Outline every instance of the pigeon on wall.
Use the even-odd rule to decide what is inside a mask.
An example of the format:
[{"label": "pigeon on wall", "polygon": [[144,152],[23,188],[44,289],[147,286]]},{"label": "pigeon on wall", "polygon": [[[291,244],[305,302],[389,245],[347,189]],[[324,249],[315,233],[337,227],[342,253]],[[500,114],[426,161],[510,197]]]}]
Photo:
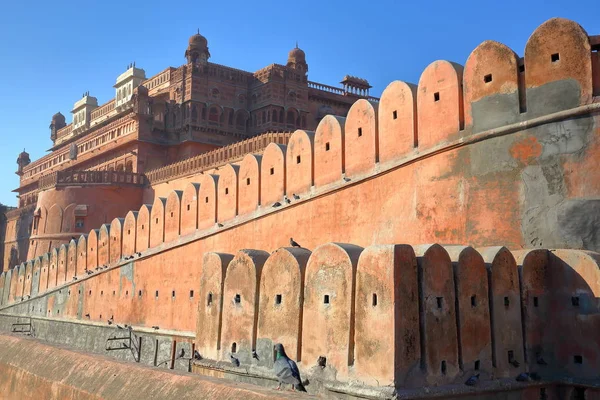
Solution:
[{"label": "pigeon on wall", "polygon": [[276,360],[273,367],[275,373],[278,379],[279,384],[276,390],[280,390],[282,383],[287,384],[291,384],[294,389],[299,391],[306,392],[306,390],[303,385],[297,365],[293,360],[289,359],[285,352],[283,345],[278,343],[274,346],[276,353]]},{"label": "pigeon on wall", "polygon": [[290,245],[293,247],[299,247],[299,248],[301,247],[300,244],[298,244],[295,240],[294,242],[293,238],[290,238]]}]

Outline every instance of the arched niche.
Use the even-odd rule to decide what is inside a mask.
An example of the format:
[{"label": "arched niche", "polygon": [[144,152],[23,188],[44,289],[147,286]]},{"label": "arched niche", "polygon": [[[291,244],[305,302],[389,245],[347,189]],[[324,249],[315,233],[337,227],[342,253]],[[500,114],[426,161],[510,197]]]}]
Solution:
[{"label": "arched niche", "polygon": [[474,133],[511,124],[519,121],[520,115],[518,57],[508,46],[495,41],[487,40],[482,43],[472,51],[464,67],[463,84],[465,115],[465,126],[472,126],[472,132]]},{"label": "arched niche", "polygon": [[122,236],[122,256],[127,257],[131,256],[136,253],[137,231],[137,223],[138,211],[129,211],[126,216],[123,223]]},{"label": "arched niche", "polygon": [[199,183],[188,183],[184,189],[181,201],[181,221],[180,225],[181,227],[180,232],[181,236],[189,235],[195,232],[198,226],[198,196],[200,185]]},{"label": "arched niche", "polygon": [[53,248],[50,252],[49,266],[48,279],[48,290],[57,286],[58,272],[58,248]]},{"label": "arched niche", "polygon": [[77,246],[77,274],[84,274],[87,269],[87,263],[88,259],[87,254],[87,235],[81,235],[78,241]]},{"label": "arched niche", "polygon": [[68,247],[63,244],[59,248],[58,254],[57,269],[57,277],[56,284],[59,285],[63,284],[66,280],[67,265]]},{"label": "arched niche", "polygon": [[222,323],[223,301],[223,288],[227,267],[233,258],[231,254],[209,252],[204,254],[202,261],[202,271],[200,283],[197,323],[196,347],[202,356],[209,359],[217,360],[219,356]]},{"label": "arched niche", "polygon": [[321,187],[336,182],[340,181],[344,172],[344,135],[346,118],[332,115],[326,115],[319,123],[316,130],[314,140],[314,183],[315,187]]},{"label": "arched niche", "polygon": [[309,259],[306,269],[304,292],[302,359],[306,369],[316,365],[319,357],[325,357],[329,366],[337,371],[337,378],[343,380],[348,378],[349,366],[354,362],[354,316],[353,297],[357,264],[362,248],[351,244],[328,243],[320,246],[314,250]]},{"label": "arched niche", "polygon": [[351,107],[346,118],[344,141],[344,163],[346,176],[354,176],[363,174],[372,170],[378,160],[378,104],[364,99],[358,99]]},{"label": "arched niche", "polygon": [[138,213],[136,235],[136,252],[144,252],[149,248],[150,244],[151,222],[151,214],[153,206],[149,204],[145,204],[140,207],[140,209]]},{"label": "arched niche", "polygon": [[421,343],[425,346],[421,347],[421,365],[424,370],[427,384],[432,385],[439,385],[451,382],[459,373],[457,329],[456,324],[454,280],[451,260],[445,249],[438,244],[415,246],[419,273],[421,277],[420,297],[421,317]]},{"label": "arched niche", "polygon": [[271,143],[264,149],[261,165],[261,204],[264,208],[270,206],[276,202],[281,201],[285,192],[285,160],[286,146],[275,143]]},{"label": "arched niche", "polygon": [[458,308],[456,309],[459,334],[459,359],[461,368],[469,376],[479,373],[484,373],[489,378],[492,368],[490,313],[488,287],[488,276],[485,263],[481,255],[473,247],[461,246],[445,246],[453,265],[456,294]]},{"label": "arched niche", "polygon": [[110,233],[111,225],[107,224],[103,224],[99,229],[98,238],[98,266],[106,266],[110,264],[110,254],[111,240]]},{"label": "arched niche", "polygon": [[217,218],[218,222],[224,222],[232,219],[237,216],[238,206],[238,182],[239,166],[234,164],[227,164],[219,168],[219,178],[217,192]]},{"label": "arched niche", "polygon": [[418,144],[417,107],[416,103],[417,91],[417,86],[413,84],[400,81],[392,81],[383,92],[379,104],[379,161],[383,163],[399,159],[406,156],[411,153]]},{"label": "arched niche", "polygon": [[304,290],[304,276],[306,265],[311,254],[310,250],[299,248],[280,248],[271,254],[263,267],[260,285],[260,294],[256,351],[266,362],[266,366],[272,366],[272,357],[268,357],[273,352],[273,346],[277,343],[283,344],[288,356],[297,361],[301,360],[302,334],[302,317]]},{"label": "arched niche", "polygon": [[69,243],[67,253],[67,260],[66,281],[68,282],[73,280],[73,277],[77,276],[78,271],[77,270],[77,241],[73,238]]},{"label": "arched niche", "polygon": [[183,193],[181,190],[174,190],[169,193],[166,201],[166,205],[164,217],[165,218],[164,227],[164,242],[170,242],[175,241],[179,238],[181,221],[181,208]]},{"label": "arched niche", "polygon": [[246,154],[240,164],[238,190],[238,211],[239,215],[247,214],[255,211],[258,207],[260,203],[261,176],[260,171],[262,156],[253,154]]},{"label": "arched niche", "polygon": [[[32,276],[31,295],[32,297],[37,296],[40,291],[40,281],[42,265],[42,257],[37,257],[34,261],[33,271]],[[0,300],[2,297],[3,284],[0,281]]]},{"label": "arched niche", "polygon": [[210,228],[215,225],[217,216],[217,188],[219,180],[219,176],[211,174],[203,174],[200,179],[200,185],[198,197],[198,229],[202,230]]},{"label": "arched niche", "polygon": [[244,364],[249,364],[253,359],[251,351],[255,349],[256,337],[256,319],[258,311],[259,287],[262,267],[270,254],[261,250],[240,250],[228,266],[224,282],[223,297],[223,312],[220,359],[228,360],[231,353]]},{"label": "arched niche", "polygon": [[40,276],[39,293],[41,294],[47,291],[48,287],[49,277],[49,266],[50,254],[46,253],[41,256],[42,262]]},{"label": "arched niche", "polygon": [[111,222],[110,229],[110,253],[109,262],[112,264],[119,262],[122,256],[123,244],[123,226],[125,221],[124,218],[116,218]]},{"label": "arched niche", "polygon": [[156,197],[153,203],[150,215],[150,219],[149,223],[150,227],[150,238],[149,247],[153,248],[158,246],[164,242],[164,229],[166,201],[166,198],[160,197]]},{"label": "arched niche", "polygon": [[573,21],[562,18],[552,18],[541,25],[535,30],[528,40],[525,49],[525,81],[527,89],[527,117],[534,117],[545,115],[592,102],[593,87],[591,49],[588,35],[580,25]]},{"label": "arched niche", "polygon": [[87,270],[94,270],[98,265],[98,245],[99,229],[92,229],[88,235],[87,240]]},{"label": "arched niche", "polygon": [[355,355],[354,370],[356,377],[367,384],[384,386],[397,384],[403,385],[411,370],[418,369],[420,355],[418,290],[416,258],[412,247],[405,245],[380,245],[367,247],[361,254],[357,265],[355,308]]},{"label": "arched niche", "polygon": [[457,138],[463,126],[464,120],[462,81],[463,67],[458,64],[443,60],[432,62],[423,72],[419,81],[417,95],[418,143],[418,149],[428,149]]},{"label": "arched niche", "polygon": [[525,370],[523,347],[522,325],[521,318],[521,301],[518,270],[515,258],[506,247],[485,247],[477,250],[482,256],[490,273],[490,284],[492,343],[492,358],[495,375],[501,377],[508,377],[517,375]]},{"label": "arched niche", "polygon": [[302,130],[296,130],[291,136],[288,142],[286,150],[286,194],[290,199],[295,194],[305,193],[309,192],[313,184],[313,178],[314,174],[313,165],[313,158],[314,132]]}]

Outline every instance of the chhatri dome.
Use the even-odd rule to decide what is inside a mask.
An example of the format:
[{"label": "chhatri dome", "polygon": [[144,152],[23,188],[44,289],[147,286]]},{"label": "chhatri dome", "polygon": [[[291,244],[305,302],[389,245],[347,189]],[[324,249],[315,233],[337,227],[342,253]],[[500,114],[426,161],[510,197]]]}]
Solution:
[{"label": "chhatri dome", "polygon": [[202,35],[200,34],[198,29],[198,32],[190,37],[188,42],[188,46],[186,50],[185,55],[189,63],[195,64],[200,63],[205,63],[210,57],[210,52],[209,52],[207,39]]}]

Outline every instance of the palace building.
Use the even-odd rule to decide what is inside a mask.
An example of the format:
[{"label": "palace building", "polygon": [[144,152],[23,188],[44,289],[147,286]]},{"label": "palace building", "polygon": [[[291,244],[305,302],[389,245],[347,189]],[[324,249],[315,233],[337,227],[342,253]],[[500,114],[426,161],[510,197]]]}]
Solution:
[{"label": "palace building", "polygon": [[[17,159],[20,180],[18,208],[7,213],[4,252],[2,267],[6,269],[33,256],[47,252],[53,247],[70,240],[141,205],[149,177],[160,175],[160,168],[204,154],[214,163],[264,148],[271,141],[284,142],[295,129],[315,130],[320,120],[327,114],[345,116],[353,102],[360,98],[378,101],[369,95],[370,84],[364,79],[346,75],[341,82],[341,88],[307,80],[309,68],[304,51],[297,46],[290,51],[285,64],[271,64],[253,73],[209,62],[210,53],[207,39],[199,33],[191,36],[184,54],[186,63],[176,68],[169,67],[149,79],[144,70],[132,63],[116,78],[114,98],[99,106],[97,98],[86,92],[73,104],[71,124],[60,111],[53,116],[50,125],[51,148],[46,156],[32,162],[24,150]],[[225,146],[234,146],[219,152],[213,152]]]}]

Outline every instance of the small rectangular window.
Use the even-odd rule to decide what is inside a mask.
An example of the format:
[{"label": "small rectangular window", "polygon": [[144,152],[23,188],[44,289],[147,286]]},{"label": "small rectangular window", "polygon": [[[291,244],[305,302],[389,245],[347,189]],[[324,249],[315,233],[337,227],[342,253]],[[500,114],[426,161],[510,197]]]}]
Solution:
[{"label": "small rectangular window", "polygon": [[172,298],[175,298],[175,292],[173,289],[172,294]]},{"label": "small rectangular window", "polygon": [[362,128],[359,127],[358,130],[358,137],[361,137],[362,135]]},{"label": "small rectangular window", "polygon": [[325,145],[325,150],[328,151],[330,150],[330,144],[328,141]]},{"label": "small rectangular window", "polygon": [[225,188],[225,193],[227,196],[228,192],[228,188]]},{"label": "small rectangular window", "polygon": [[480,369],[480,360],[476,360],[474,364],[474,370],[477,371]]},{"label": "small rectangular window", "polygon": [[508,296],[504,297],[504,306],[508,308],[510,304],[509,298],[507,297]]},{"label": "small rectangular window", "polygon": [[190,298],[193,298],[194,296],[194,291],[192,290],[190,290],[190,295],[189,293]]},{"label": "small rectangular window", "polygon": [[551,60],[553,63],[559,61],[560,59],[559,53],[555,53],[551,55]]},{"label": "small rectangular window", "polygon": [[174,213],[172,211],[170,214],[171,219],[172,218],[174,217]]},{"label": "small rectangular window", "polygon": [[377,306],[378,302],[377,294],[375,293],[373,293],[372,296],[372,305],[373,307]]},{"label": "small rectangular window", "polygon": [[434,101],[436,102],[440,100],[440,94],[439,92],[435,92],[434,95]]},{"label": "small rectangular window", "polygon": [[247,178],[246,182],[248,186],[249,184],[250,186],[251,181],[250,178]]},{"label": "small rectangular window", "polygon": [[191,207],[189,203],[187,206],[187,211],[190,211]]},{"label": "small rectangular window", "polygon": [[208,203],[209,201],[208,195],[206,198],[205,196],[205,203]]},{"label": "small rectangular window", "polygon": [[440,309],[442,308],[443,302],[443,297],[436,297],[437,308]]},{"label": "small rectangular window", "polygon": [[397,119],[397,112],[395,109],[392,114],[393,114],[393,118],[394,120]]},{"label": "small rectangular window", "polygon": [[538,307],[539,304],[538,297],[533,297],[533,303],[534,307]]},{"label": "small rectangular window", "polygon": [[159,291],[157,291],[159,290],[155,291],[155,298],[158,299],[159,295]]},{"label": "small rectangular window", "polygon": [[575,355],[574,358],[574,363],[577,364],[582,364],[583,362],[583,357],[580,355]]},{"label": "small rectangular window", "polygon": [[324,304],[329,304],[330,302],[330,300],[329,295],[324,295],[324,301],[323,299]]},{"label": "small rectangular window", "polygon": [[241,296],[240,294],[236,294],[234,298],[234,300],[236,304],[240,304],[241,302]]},{"label": "small rectangular window", "polygon": [[274,175],[274,168],[270,168],[270,175]]},{"label": "small rectangular window", "polygon": [[299,154],[296,158],[296,160],[297,164],[301,163],[301,157]]},{"label": "small rectangular window", "polygon": [[276,305],[280,305],[282,301],[282,296],[281,294],[277,294],[275,297],[275,303]]},{"label": "small rectangular window", "polygon": [[447,365],[445,360],[444,359],[441,363],[441,373],[444,375],[446,375],[447,371]]},{"label": "small rectangular window", "polygon": [[474,295],[472,296],[471,297],[471,305],[473,308],[476,307],[476,296]]},{"label": "small rectangular window", "polygon": [[138,292],[138,296],[141,297],[142,297],[142,290],[139,290]]},{"label": "small rectangular window", "polygon": [[571,298],[572,305],[576,307],[578,307],[580,303],[580,300],[578,296],[575,296]]},{"label": "small rectangular window", "polygon": [[492,74],[489,74],[484,76],[484,81],[485,83],[489,83],[492,82]]},{"label": "small rectangular window", "polygon": [[511,363],[514,361],[514,352],[511,350],[509,350],[507,354],[508,354],[508,362]]}]

